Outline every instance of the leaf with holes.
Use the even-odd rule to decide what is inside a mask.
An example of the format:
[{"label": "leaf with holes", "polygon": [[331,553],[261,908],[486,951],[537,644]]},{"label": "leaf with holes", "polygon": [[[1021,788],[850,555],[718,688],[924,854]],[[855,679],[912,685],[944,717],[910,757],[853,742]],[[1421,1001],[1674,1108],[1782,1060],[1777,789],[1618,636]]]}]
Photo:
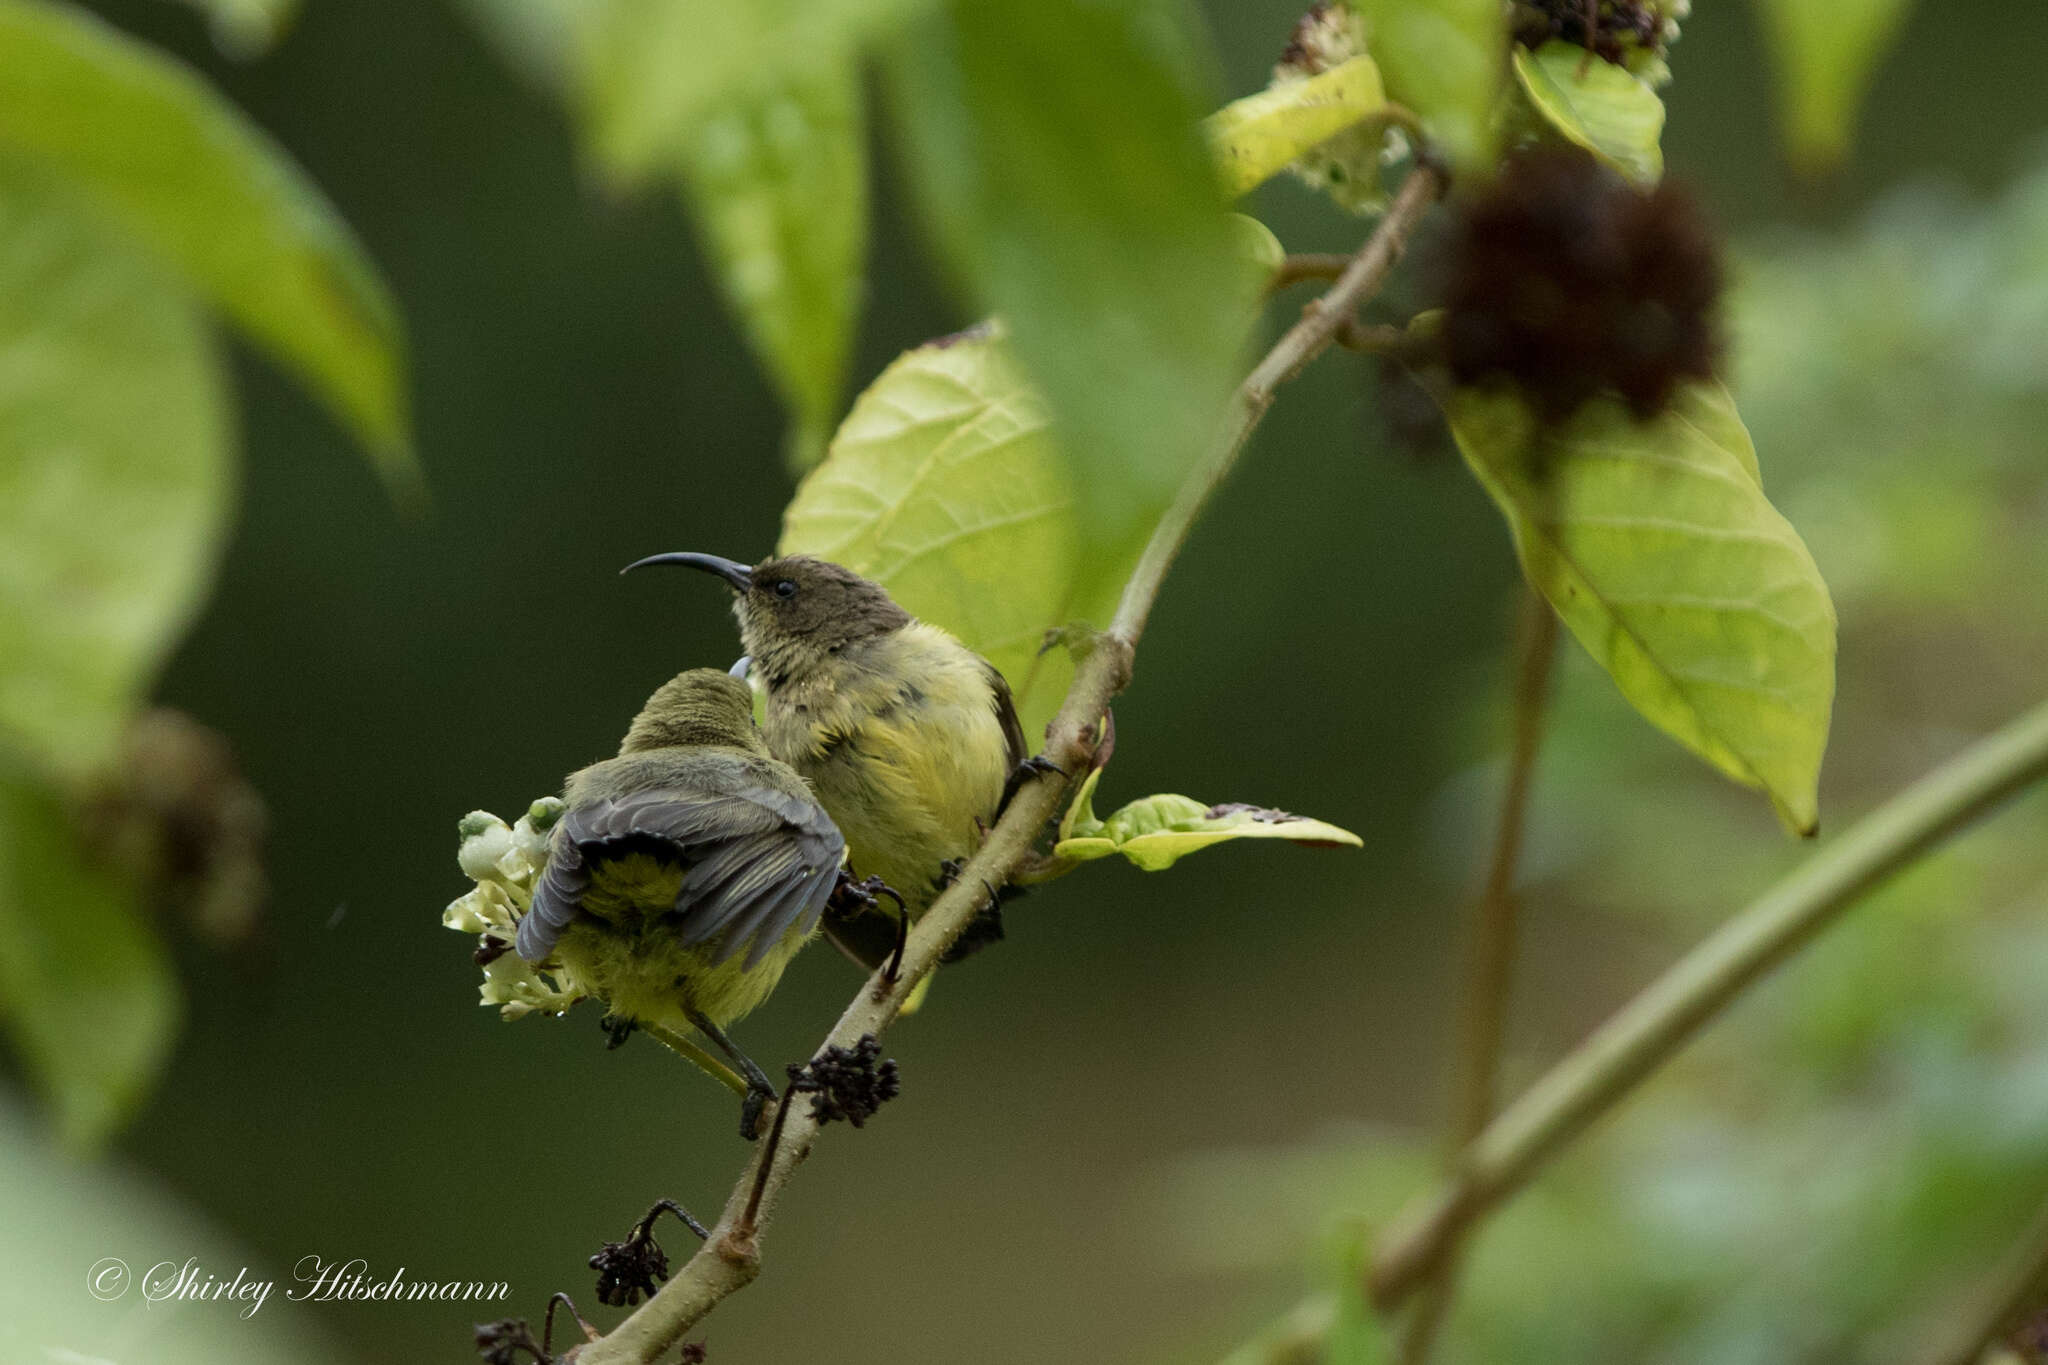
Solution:
[{"label": "leaf with holes", "polygon": [[1091,803],[1102,770],[1091,770],[1062,820],[1054,852],[1060,858],[1083,863],[1118,853],[1145,872],[1162,870],[1190,854],[1219,843],[1240,839],[1278,839],[1315,847],[1361,847],[1363,842],[1355,834],[1336,826],[1283,811],[1241,804],[1210,805],[1182,795],[1160,794],[1130,802],[1104,819],[1096,818]]},{"label": "leaf with holes", "polygon": [[1359,55],[1310,78],[1278,84],[1228,104],[1206,119],[1203,125],[1217,162],[1219,177],[1227,194],[1234,197],[1246,193],[1328,139],[1385,113],[1386,101],[1377,68],[1369,57]]},{"label": "leaf with holes", "polygon": [[1763,494],[1752,446],[1725,388],[1713,383],[1686,389],[1670,412],[1639,424],[1617,403],[1601,399],[1554,432],[1543,433],[1518,397],[1463,389],[1449,395],[1445,414],[1466,461],[1507,518],[1524,571],[1639,713],[1729,777],[1765,792],[1787,826],[1804,835],[1816,829],[1818,776],[1827,738],[1834,684],[1836,616],[1825,585],[1803,541]]},{"label": "leaf with holes", "polygon": [[1085,570],[1071,475],[1051,436],[1047,411],[996,334],[984,331],[930,343],[900,356],[856,401],[820,465],[803,480],[785,514],[779,553],[808,553],[841,563],[883,584],[913,614],[950,630],[998,667],[1012,684],[1027,736],[1035,738],[1056,709],[1072,674],[1065,651],[1039,652],[1045,632],[1077,618],[1106,622],[1128,564],[1100,574]]},{"label": "leaf with holes", "polygon": [[1553,131],[1640,184],[1653,185],[1661,178],[1663,166],[1660,143],[1665,111],[1661,97],[1645,82],[1622,67],[1589,56],[1584,48],[1554,40],[1533,53],[1517,46],[1512,59],[1517,82],[1533,109]]}]

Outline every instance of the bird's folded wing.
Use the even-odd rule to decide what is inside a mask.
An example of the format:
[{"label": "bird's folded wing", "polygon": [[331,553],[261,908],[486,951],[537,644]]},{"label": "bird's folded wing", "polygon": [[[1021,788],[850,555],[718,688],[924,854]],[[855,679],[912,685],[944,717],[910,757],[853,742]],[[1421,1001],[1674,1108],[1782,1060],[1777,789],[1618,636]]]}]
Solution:
[{"label": "bird's folded wing", "polygon": [[518,932],[518,952],[529,962],[544,959],[576,916],[590,884],[589,859],[652,844],[670,851],[688,869],[673,908],[682,915],[678,929],[685,944],[718,943],[713,960],[722,963],[751,942],[745,965],[751,968],[792,926],[808,930],[831,893],[844,847],[839,831],[815,802],[755,782],[720,782],[717,789],[655,789],[592,804],[565,814],[553,837],[548,865]]}]

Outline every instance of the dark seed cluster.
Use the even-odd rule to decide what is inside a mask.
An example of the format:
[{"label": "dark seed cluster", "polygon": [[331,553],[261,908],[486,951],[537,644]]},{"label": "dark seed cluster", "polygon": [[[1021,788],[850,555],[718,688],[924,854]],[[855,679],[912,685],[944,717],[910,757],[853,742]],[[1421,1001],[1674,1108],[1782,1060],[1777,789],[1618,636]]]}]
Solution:
[{"label": "dark seed cluster", "polygon": [[859,1129],[886,1102],[900,1093],[899,1071],[895,1060],[881,1060],[879,1040],[867,1033],[851,1048],[829,1047],[808,1063],[788,1065],[793,1092],[813,1095],[812,1118],[821,1125],[843,1119]]},{"label": "dark seed cluster", "polygon": [[1556,39],[1584,48],[1611,64],[1627,65],[1632,55],[1641,52],[1660,56],[1668,37],[1667,17],[1661,5],[1636,0],[1516,0],[1511,21],[1514,40],[1526,48],[1536,48]]},{"label": "dark seed cluster", "polygon": [[1716,312],[1723,277],[1715,241],[1690,195],[1668,184],[1644,194],[1581,152],[1539,148],[1513,157],[1490,188],[1468,206],[1450,244],[1445,292],[1444,359],[1459,384],[1507,382],[1516,385],[1544,421],[1561,422],[1598,392],[1618,393],[1640,420],[1662,411],[1682,381],[1710,378],[1720,345]]},{"label": "dark seed cluster", "polygon": [[707,1349],[703,1342],[692,1342],[683,1344],[680,1359],[680,1365],[704,1365],[708,1358]]},{"label": "dark seed cluster", "polygon": [[477,1352],[488,1365],[518,1365],[518,1352],[526,1352],[530,1362],[548,1365],[551,1359],[534,1337],[528,1323],[523,1319],[506,1319],[495,1322],[475,1325],[474,1339]]},{"label": "dark seed cluster", "polygon": [[597,1298],[609,1307],[630,1306],[652,1295],[669,1274],[668,1257],[653,1235],[653,1225],[664,1211],[672,1213],[702,1239],[710,1233],[682,1206],[669,1198],[658,1201],[634,1227],[625,1241],[605,1243],[588,1261],[590,1268],[598,1271]]}]

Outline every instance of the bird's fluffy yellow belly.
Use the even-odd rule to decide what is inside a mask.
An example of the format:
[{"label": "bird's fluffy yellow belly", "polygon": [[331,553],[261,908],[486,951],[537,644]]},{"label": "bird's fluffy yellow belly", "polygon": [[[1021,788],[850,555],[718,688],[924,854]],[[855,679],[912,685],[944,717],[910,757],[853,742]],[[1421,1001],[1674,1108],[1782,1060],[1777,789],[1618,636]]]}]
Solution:
[{"label": "bird's fluffy yellow belly", "polygon": [[683,945],[670,912],[684,876],[681,866],[639,854],[593,865],[592,884],[582,902],[586,916],[569,925],[556,947],[556,957],[601,994],[615,1015],[689,1032],[692,1009],[722,1029],[755,1008],[773,991],[782,973],[810,935],[791,929],[750,969],[744,968],[744,948],[718,964],[712,961],[719,944]]}]

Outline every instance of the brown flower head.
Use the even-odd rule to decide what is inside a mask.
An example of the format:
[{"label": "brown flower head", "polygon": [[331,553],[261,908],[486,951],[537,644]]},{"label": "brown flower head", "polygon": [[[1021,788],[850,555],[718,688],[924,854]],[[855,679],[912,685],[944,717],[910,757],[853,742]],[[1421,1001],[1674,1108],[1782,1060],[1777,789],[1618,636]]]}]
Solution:
[{"label": "brown flower head", "polygon": [[1446,255],[1444,357],[1458,384],[1512,383],[1546,422],[1561,422],[1597,393],[1615,391],[1641,420],[1661,412],[1680,382],[1711,377],[1719,347],[1716,309],[1722,277],[1715,242],[1690,195],[1668,184],[1644,194],[1581,152],[1545,148],[1515,155],[1487,191],[1467,206]]}]

